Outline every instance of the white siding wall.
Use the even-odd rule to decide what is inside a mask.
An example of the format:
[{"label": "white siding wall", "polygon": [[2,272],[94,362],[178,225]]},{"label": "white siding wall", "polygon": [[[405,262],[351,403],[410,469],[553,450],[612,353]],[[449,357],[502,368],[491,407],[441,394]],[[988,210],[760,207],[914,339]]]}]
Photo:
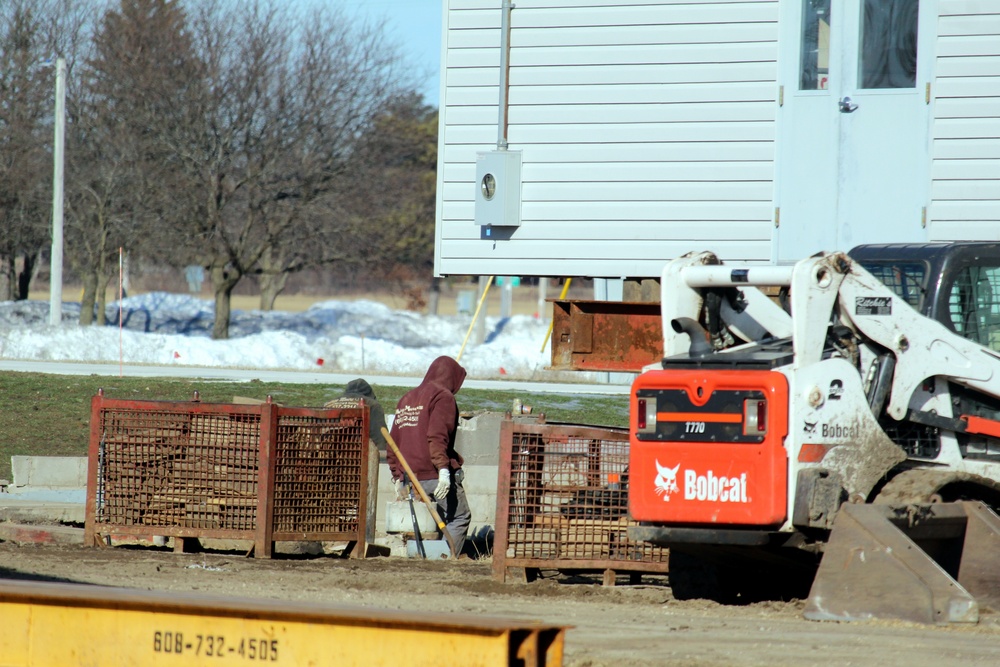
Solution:
[{"label": "white siding wall", "polygon": [[938,38],[935,67],[934,104],[934,120],[932,128],[932,170],[930,215],[932,239],[964,239],[1000,240],[1000,0],[939,0]]},{"label": "white siding wall", "polygon": [[691,250],[712,249],[729,259],[769,260],[773,218],[774,152],[778,44],[778,0],[517,0],[511,20],[508,148],[523,151],[521,225],[506,239],[484,240],[474,220],[475,153],[495,149],[497,135],[501,0],[444,0],[445,23],[437,218],[436,271],[441,274],[476,274],[632,277],[658,276],[665,260]]}]

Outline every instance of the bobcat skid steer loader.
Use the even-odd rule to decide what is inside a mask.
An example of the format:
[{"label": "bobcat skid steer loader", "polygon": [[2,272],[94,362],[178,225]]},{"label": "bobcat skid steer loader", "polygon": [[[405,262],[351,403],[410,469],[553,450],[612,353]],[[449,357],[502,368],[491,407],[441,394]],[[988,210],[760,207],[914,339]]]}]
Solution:
[{"label": "bobcat skid steer loader", "polygon": [[806,618],[847,620],[884,617],[931,623],[976,622],[984,606],[1000,609],[1000,449],[1000,244],[984,243],[867,246],[808,258],[792,266],[723,266],[712,253],[691,253],[668,264],[661,281],[664,359],[636,377],[630,396],[630,515],[637,522],[629,537],[670,547],[670,581],[677,597],[709,597],[739,601],[781,594],[807,598]]}]

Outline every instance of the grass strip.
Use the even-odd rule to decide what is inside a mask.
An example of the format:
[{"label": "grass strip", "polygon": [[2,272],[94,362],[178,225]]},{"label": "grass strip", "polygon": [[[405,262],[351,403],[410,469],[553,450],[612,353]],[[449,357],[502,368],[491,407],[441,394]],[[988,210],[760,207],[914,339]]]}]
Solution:
[{"label": "grass strip", "polygon": [[[264,400],[270,395],[275,402],[291,406],[317,407],[341,394],[344,387],[339,384],[297,384],[161,378],[126,378],[94,375],[82,376],[0,371],[0,392],[5,404],[0,413],[0,478],[11,480],[11,456],[87,456],[91,399],[100,389],[110,399],[180,401],[191,400],[197,390],[201,401],[229,403],[237,396]],[[511,410],[515,398],[532,408],[532,414],[544,413],[547,421],[622,427],[627,426],[628,400],[622,395],[577,395],[467,389],[458,393],[459,408],[463,413],[484,411],[505,412]],[[373,385],[376,395],[386,411],[391,412],[408,387]]]}]

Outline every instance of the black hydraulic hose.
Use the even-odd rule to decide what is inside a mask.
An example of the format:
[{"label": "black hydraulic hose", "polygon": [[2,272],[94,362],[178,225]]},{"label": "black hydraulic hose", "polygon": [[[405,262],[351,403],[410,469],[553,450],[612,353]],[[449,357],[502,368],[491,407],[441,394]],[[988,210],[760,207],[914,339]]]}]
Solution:
[{"label": "black hydraulic hose", "polygon": [[688,334],[691,342],[689,353],[691,357],[702,357],[714,352],[708,340],[708,336],[705,330],[695,319],[685,317],[671,319],[671,326],[675,332]]}]

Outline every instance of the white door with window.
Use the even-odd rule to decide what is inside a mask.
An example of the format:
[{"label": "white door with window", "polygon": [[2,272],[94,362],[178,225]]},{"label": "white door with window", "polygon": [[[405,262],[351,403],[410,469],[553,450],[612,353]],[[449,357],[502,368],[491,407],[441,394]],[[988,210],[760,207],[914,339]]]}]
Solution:
[{"label": "white door with window", "polygon": [[929,184],[931,52],[935,37],[936,0],[789,0],[781,2],[781,63],[776,196],[775,259],[780,263],[792,262],[819,251],[848,250],[861,243],[917,242],[926,240],[925,215]]}]

